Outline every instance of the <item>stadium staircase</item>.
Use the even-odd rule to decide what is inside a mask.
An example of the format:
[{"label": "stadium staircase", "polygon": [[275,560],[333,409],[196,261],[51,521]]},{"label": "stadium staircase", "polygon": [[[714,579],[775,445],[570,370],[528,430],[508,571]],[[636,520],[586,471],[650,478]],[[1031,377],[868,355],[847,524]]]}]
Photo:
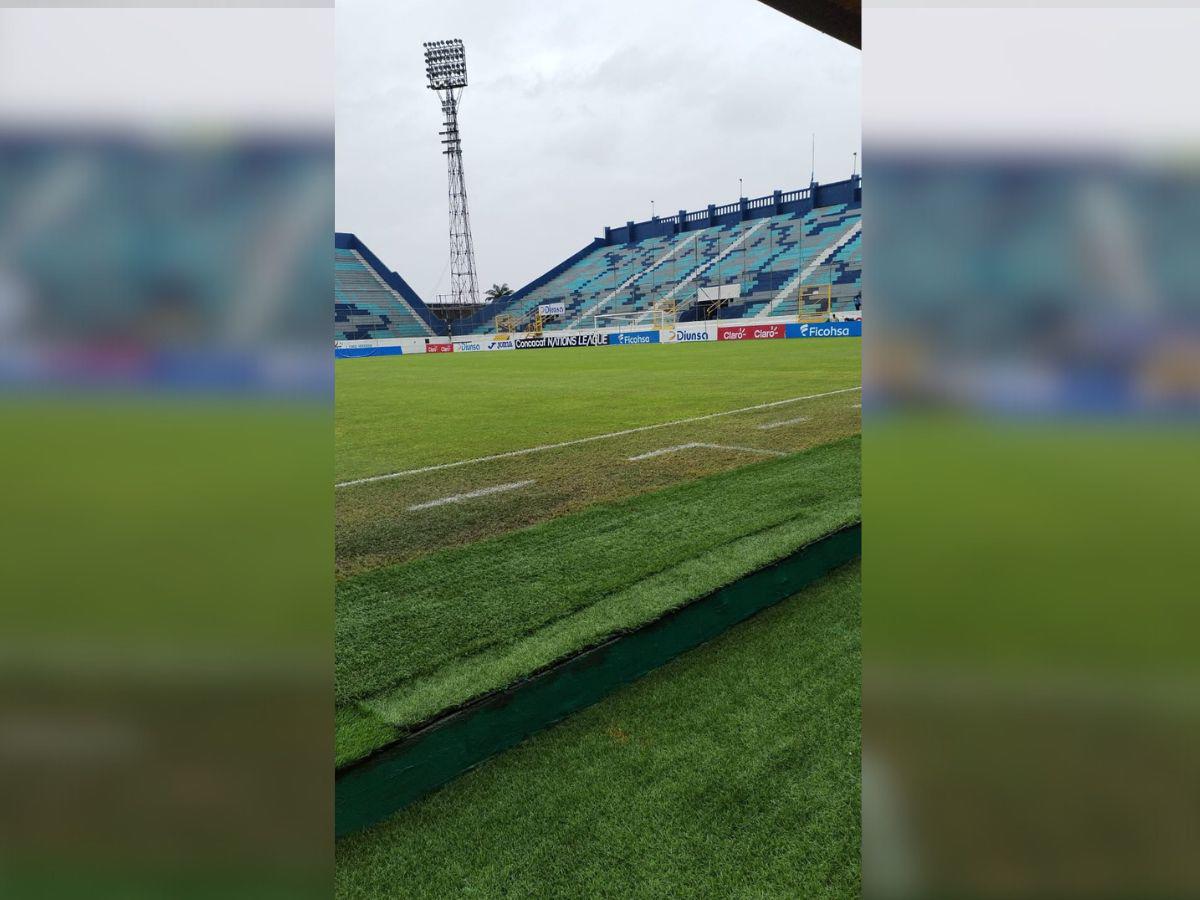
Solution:
[{"label": "stadium staircase", "polygon": [[[741,246],[751,237],[770,222],[768,218],[749,228],[716,255],[697,267],[688,275],[674,286],[662,298],[663,303],[673,304],[677,315],[682,315],[686,320],[689,307],[694,306],[699,296],[699,290],[690,294],[688,298],[681,303],[677,298],[678,294],[714,267],[720,269],[720,263]],[[647,310],[644,316],[635,320],[634,325],[649,323],[652,310]]]},{"label": "stadium staircase", "polygon": [[[765,317],[781,314],[778,310],[790,299],[795,296],[799,285],[809,278],[820,266],[825,265],[835,258],[842,249],[857,239],[861,232],[861,218],[858,218],[832,243],[822,251],[806,266],[786,283],[776,294],[772,300],[755,313],[753,317]],[[832,307],[832,289],[830,293],[830,304]]]},{"label": "stadium staircase", "polygon": [[671,248],[650,266],[629,276],[622,284],[610,292],[594,305],[586,309],[565,325],[567,329],[592,324],[596,315],[605,314],[612,315],[616,313],[610,306],[617,297],[634,283],[650,275],[669,261],[676,258],[696,241],[697,235],[691,235],[680,241],[673,242]]}]

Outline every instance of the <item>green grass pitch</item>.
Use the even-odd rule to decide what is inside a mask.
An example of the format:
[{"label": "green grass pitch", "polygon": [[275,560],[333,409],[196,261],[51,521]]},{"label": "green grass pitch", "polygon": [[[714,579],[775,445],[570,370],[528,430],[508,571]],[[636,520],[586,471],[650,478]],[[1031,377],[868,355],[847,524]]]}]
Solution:
[{"label": "green grass pitch", "polygon": [[[337,764],[346,765],[401,737],[437,715],[768,565],[821,535],[860,518],[860,340],[766,341],[746,344],[611,347],[347,360],[337,363],[336,631]],[[426,816],[430,798],[359,838],[340,878],[339,894],[382,897],[378,885],[405,873],[455,894],[446,877],[479,871],[457,887],[497,895],[503,866],[533,866],[535,858],[516,862],[519,844],[505,851],[510,861],[479,867],[457,862],[436,879],[422,869],[460,838],[427,819],[414,835],[405,835],[403,823]],[[579,762],[565,758],[536,777],[545,779],[545,814],[552,806],[603,788],[595,778],[625,780],[630,802],[647,816],[680,815],[682,796],[590,764],[568,778],[552,770]],[[758,703],[741,703],[769,757],[789,735],[773,735],[772,706],[789,685],[785,642],[752,625],[755,640],[770,645],[738,652],[762,657],[764,679],[781,679]],[[697,691],[695,707],[650,738],[669,759],[737,709],[683,680],[673,688],[678,699]],[[838,835],[828,860],[810,861],[785,877],[857,883],[846,844],[857,840],[857,819],[837,818],[854,836]],[[857,779],[857,733],[810,735],[821,762]],[[539,738],[485,767],[525,767],[591,711],[551,731],[560,737]],[[840,663],[820,676],[828,690],[851,690],[857,710],[857,662]],[[734,668],[717,672],[720,657],[710,647],[687,656],[704,655],[713,686],[741,680]],[[807,813],[808,799],[791,796],[763,820]],[[705,759],[702,781],[736,764],[727,754]],[[699,835],[679,821],[669,843],[679,850]],[[642,828],[601,817],[633,843],[645,838]],[[511,815],[489,807],[475,810],[481,823],[497,824]],[[857,577],[833,593],[852,597],[857,611]],[[412,839],[425,843],[404,867],[385,857],[413,855]],[[647,727],[663,712],[630,713]],[[824,689],[804,690],[804,704],[816,704]],[[764,803],[768,785],[744,786]],[[667,670],[651,677],[660,685],[676,684]],[[740,859],[731,871],[766,864]],[[475,802],[513,804],[499,794]],[[712,871],[701,880],[714,887],[723,883]],[[459,791],[458,782],[434,796],[442,799]],[[799,660],[822,649],[794,648]],[[667,892],[684,869],[664,877]],[[603,867],[585,854],[578,865]]]},{"label": "green grass pitch", "polygon": [[843,898],[859,896],[860,589],[857,565],[848,567],[463,777],[378,827],[340,841],[337,853],[336,895],[343,898],[428,897],[781,897]]},{"label": "green grass pitch", "polygon": [[[468,544],[609,502],[834,441],[859,432],[859,343],[858,339],[558,349],[339,361],[337,372],[337,482],[458,463],[466,464],[340,487],[336,491],[336,550],[338,574],[343,578],[460,544]],[[525,487],[468,501],[409,510],[415,506],[482,489],[521,483]],[[631,462],[628,458],[690,443],[763,450],[696,448]],[[596,437],[602,439],[480,462],[470,460]],[[600,437],[632,429],[647,429],[612,437]],[[729,413],[767,403],[762,409]]]}]

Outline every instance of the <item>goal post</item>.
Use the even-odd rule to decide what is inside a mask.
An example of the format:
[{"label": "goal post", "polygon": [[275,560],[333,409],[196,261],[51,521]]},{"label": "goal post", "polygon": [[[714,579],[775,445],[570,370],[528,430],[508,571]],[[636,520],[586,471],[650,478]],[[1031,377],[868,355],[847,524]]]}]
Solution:
[{"label": "goal post", "polygon": [[645,317],[645,312],[624,312],[620,313],[603,313],[593,314],[593,327],[597,330],[604,328],[615,328],[620,332],[636,327],[639,320]]},{"label": "goal post", "polygon": [[674,327],[677,322],[678,314],[677,303],[673,297],[663,299],[655,302],[652,307],[654,328],[662,330]]},{"label": "goal post", "polygon": [[832,310],[832,286],[827,284],[822,284],[802,286],[798,293],[797,312],[797,321],[810,323],[830,321]]}]

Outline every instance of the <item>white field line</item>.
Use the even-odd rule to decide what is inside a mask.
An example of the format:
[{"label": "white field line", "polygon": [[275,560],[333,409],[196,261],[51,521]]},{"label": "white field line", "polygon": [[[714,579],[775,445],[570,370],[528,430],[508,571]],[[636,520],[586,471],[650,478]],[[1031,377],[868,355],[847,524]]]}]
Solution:
[{"label": "white field line", "polygon": [[772,408],[798,402],[862,390],[859,386],[785,399],[735,409],[615,431],[607,433],[479,457],[355,479],[336,483],[334,487],[339,488],[437,471],[458,467],[516,457],[644,432],[661,428],[676,426],[732,415]]},{"label": "white field line", "polygon": [[805,416],[789,419],[776,422],[763,424],[756,426],[758,430],[768,430],[809,421],[810,417]]},{"label": "white field line", "polygon": [[627,458],[630,461],[639,461],[694,448],[701,448],[745,452],[768,455],[785,456],[786,454],[780,451],[758,448],[722,445],[707,443],[694,442],[681,445],[663,448]]},{"label": "white field line", "polygon": [[447,504],[454,503],[498,493],[520,489],[534,483],[533,479],[479,489],[413,505],[408,507],[408,511],[416,511],[435,507]]}]

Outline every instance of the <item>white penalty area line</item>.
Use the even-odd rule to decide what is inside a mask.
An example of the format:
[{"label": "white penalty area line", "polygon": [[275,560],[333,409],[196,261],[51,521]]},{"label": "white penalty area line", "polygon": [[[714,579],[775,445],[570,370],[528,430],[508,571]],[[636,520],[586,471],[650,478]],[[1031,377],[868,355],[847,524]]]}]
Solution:
[{"label": "white penalty area line", "polygon": [[810,420],[808,416],[803,416],[776,422],[763,424],[756,426],[758,430],[771,430],[777,428],[805,422]]},{"label": "white penalty area line", "polygon": [[493,494],[515,490],[525,487],[534,483],[533,479],[494,486],[471,491],[412,505],[407,508],[408,511],[417,511],[453,503],[457,503]]},{"label": "white penalty area line", "polygon": [[786,456],[784,452],[760,448],[722,445],[707,443],[694,442],[690,443],[658,449],[635,456],[629,457],[627,461],[639,461],[694,448],[699,448],[734,451],[777,456]]},{"label": "white penalty area line", "polygon": [[793,403],[862,390],[859,386],[791,398],[687,418],[637,427],[596,435],[496,454],[355,479],[336,483],[334,488],[342,488],[367,483],[421,474],[537,453],[669,427],[704,421],[720,417],[773,408]]}]

